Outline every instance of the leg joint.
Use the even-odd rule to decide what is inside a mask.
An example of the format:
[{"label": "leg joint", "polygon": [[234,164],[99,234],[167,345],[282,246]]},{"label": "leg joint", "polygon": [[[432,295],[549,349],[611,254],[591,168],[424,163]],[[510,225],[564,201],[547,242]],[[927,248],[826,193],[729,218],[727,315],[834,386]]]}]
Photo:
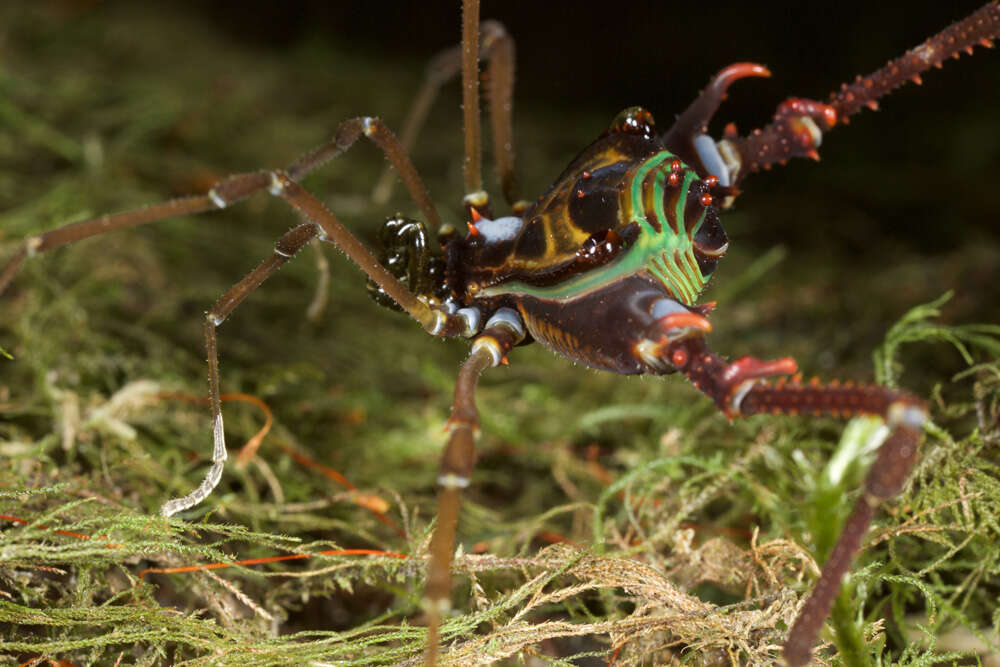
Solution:
[{"label": "leg joint", "polygon": [[44,242],[43,236],[31,236],[25,242],[25,253],[28,258],[34,257],[42,246]]},{"label": "leg joint", "polygon": [[219,209],[223,209],[227,207],[228,203],[217,191],[214,187],[208,191],[207,195],[214,205]]},{"label": "leg joint", "polygon": [[268,191],[275,196],[282,196],[286,188],[293,182],[284,170],[275,170],[270,172],[270,179],[268,187]]},{"label": "leg joint", "polygon": [[525,335],[525,328],[520,314],[516,311],[510,308],[500,308],[492,315],[485,325],[485,330],[495,326],[499,326],[509,330],[515,338],[514,343],[515,345],[524,339]]},{"label": "leg joint", "polygon": [[468,488],[470,482],[469,477],[450,472],[447,473],[442,473],[437,479],[437,484],[445,488],[460,489]]},{"label": "leg joint", "polygon": [[477,308],[469,307],[458,309],[456,315],[462,319],[464,326],[463,336],[468,337],[473,336],[479,332],[482,319],[481,311]]},{"label": "leg joint", "polygon": [[887,411],[886,420],[891,429],[901,425],[917,429],[921,429],[927,420],[927,413],[923,406],[908,401],[898,400],[890,404]]},{"label": "leg joint", "polygon": [[213,205],[220,209],[225,208],[259,191],[267,184],[269,176],[266,172],[253,172],[229,177],[215,184],[206,195]]},{"label": "leg joint", "polygon": [[488,335],[481,335],[474,340],[471,349],[471,354],[475,355],[484,350],[488,352],[491,357],[491,365],[495,367],[501,364],[504,356],[504,353],[498,340],[492,336]]}]

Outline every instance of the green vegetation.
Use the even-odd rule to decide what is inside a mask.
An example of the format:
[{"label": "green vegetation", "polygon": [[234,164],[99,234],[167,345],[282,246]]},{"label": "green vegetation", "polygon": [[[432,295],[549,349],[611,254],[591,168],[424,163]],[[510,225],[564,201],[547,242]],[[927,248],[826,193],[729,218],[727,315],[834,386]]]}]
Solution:
[{"label": "green vegetation", "polygon": [[[0,665],[47,659],[97,665],[418,664],[425,635],[419,603],[435,501],[434,478],[456,370],[467,345],[433,340],[402,316],[369,301],[362,276],[331,248],[307,249],[247,301],[219,330],[223,391],[257,395],[274,411],[275,425],[247,466],[231,461],[215,494],[178,520],[157,517],[160,503],[190,490],[207,470],[211,432],[207,407],[165,394],[206,394],[200,314],[265,255],[296,216],[263,195],[231,210],[119,233],[33,258],[0,301],[0,513],[27,521],[0,520]],[[850,510],[863,469],[853,452],[866,441],[865,423],[760,417],[732,423],[677,378],[628,378],[589,372],[532,345],[511,354],[511,365],[486,374],[478,398],[483,424],[479,468],[463,509],[453,615],[442,629],[455,665],[536,656],[545,664],[635,664],[770,664],[841,518]],[[917,469],[904,493],[880,511],[836,613],[837,644],[857,651],[827,658],[834,664],[956,664],[962,654],[940,643],[949,631],[997,644],[1000,586],[1000,358],[998,237],[951,224],[952,245],[930,252],[880,233],[877,221],[838,193],[869,178],[834,160],[821,170],[833,200],[804,202],[791,190],[749,199],[724,219],[734,244],[707,297],[719,299],[712,344],[721,354],[794,355],[809,374],[898,384],[930,399],[932,419]],[[280,52],[255,50],[199,20],[111,7],[67,14],[13,2],[0,15],[0,263],[29,235],[71,221],[202,190],[225,173],[283,164],[327,137],[340,119],[380,111],[397,126],[424,63],[308,38]],[[521,178],[537,194],[610,118],[586,109],[552,112],[520,99],[517,129]],[[401,194],[382,210],[366,198],[382,166],[376,150],[361,145],[305,181],[369,243],[384,215],[411,206]],[[446,218],[457,221],[461,180],[456,89],[448,90],[414,156]],[[355,548],[401,553],[412,557],[336,555],[180,574],[147,573],[143,570]],[[232,452],[258,432],[265,415],[252,405],[230,401],[223,408]],[[772,225],[783,218],[838,232],[795,247]],[[359,488],[348,491],[288,454],[291,450],[338,470]],[[899,191],[887,184],[881,191],[905,208],[926,205],[926,184]],[[313,321],[305,316],[327,264],[330,282],[325,311]],[[791,179],[818,178],[818,166],[790,165]],[[381,500],[399,534],[367,509]],[[849,166],[862,170],[866,152],[860,149]]]}]

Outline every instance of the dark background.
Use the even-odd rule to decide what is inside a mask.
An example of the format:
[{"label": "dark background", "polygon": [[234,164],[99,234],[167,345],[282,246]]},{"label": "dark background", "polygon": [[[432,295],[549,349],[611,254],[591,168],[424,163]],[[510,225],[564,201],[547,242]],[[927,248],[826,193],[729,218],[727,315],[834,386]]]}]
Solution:
[{"label": "dark background", "polygon": [[[744,131],[767,123],[776,103],[790,94],[821,99],[857,74],[867,73],[982,5],[978,2],[696,3],[641,2],[619,3],[553,2],[483,2],[482,17],[502,20],[517,42],[516,109],[546,110],[553,134],[573,123],[560,123],[561,113],[573,118],[579,111],[610,119],[621,108],[639,104],[651,110],[663,126],[691,100],[712,74],[733,61],[757,61],[772,68],[771,80],[747,80],[736,85],[713,130],[734,119]],[[783,222],[769,220],[754,230],[763,243],[849,243],[854,251],[883,233],[928,253],[956,247],[966,225],[989,231],[988,212],[1000,209],[995,187],[1000,153],[996,117],[1000,104],[1000,77],[996,54],[981,50],[974,57],[948,63],[944,71],[928,73],[924,87],[909,86],[884,101],[882,114],[865,113],[831,137],[822,155],[832,165],[821,170],[802,164],[747,183],[748,201],[758,189],[762,196],[783,190],[809,193],[814,187],[871,208],[881,228],[878,234],[856,233],[853,240],[829,238],[804,219],[822,217],[822,211],[790,207]],[[308,37],[327,38],[373,58],[406,59],[418,63],[457,40],[460,27],[455,3],[309,3],[192,3],[188,7],[231,36],[277,54]],[[876,190],[883,179],[886,189],[937,190],[944,204],[927,205],[923,197],[908,201],[869,201],[857,182],[868,181]],[[600,126],[564,138],[569,146],[583,146]],[[543,191],[548,182],[526,182],[525,195]],[[374,112],[398,119],[402,111],[381,109]]]},{"label": "dark background", "polygon": [[[501,20],[518,42],[519,91],[532,98],[567,104],[623,104],[621,97],[641,95],[649,107],[674,101],[673,89],[686,99],[706,78],[705,72],[737,60],[754,60],[770,65],[783,82],[774,89],[827,90],[855,72],[867,71],[978,8],[981,2],[924,2],[750,3],[742,2],[682,3],[655,2],[609,3],[567,2],[487,2],[482,3],[481,17]],[[285,3],[253,2],[187,3],[187,11],[203,14],[220,29],[239,39],[277,50],[292,45],[307,35],[322,34],[371,52],[399,56],[427,54],[456,42],[460,31],[458,2],[406,3],[322,2],[315,0]]]}]

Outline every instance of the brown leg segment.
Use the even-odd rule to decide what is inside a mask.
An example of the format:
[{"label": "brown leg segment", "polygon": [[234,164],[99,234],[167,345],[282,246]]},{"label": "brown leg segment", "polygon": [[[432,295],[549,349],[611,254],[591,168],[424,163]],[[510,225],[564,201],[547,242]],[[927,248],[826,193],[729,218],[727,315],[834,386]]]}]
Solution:
[{"label": "brown leg segment", "polygon": [[[149,223],[168,218],[217,209],[209,195],[202,195],[170,200],[163,203],[123,213],[107,215],[70,224],[26,239],[24,247],[15,254],[0,273],[0,294],[3,293],[25,261],[39,253],[66,245],[87,238],[108,232]],[[255,175],[246,173],[246,178]]]},{"label": "brown leg segment", "polygon": [[209,371],[209,397],[213,418],[213,443],[212,466],[199,487],[185,496],[167,501],[161,508],[161,515],[170,516],[203,502],[219,482],[227,456],[220,399],[220,389],[216,329],[233,311],[237,306],[279,268],[319,233],[319,229],[311,222],[298,226],[287,232],[276,242],[274,253],[223,295],[206,315],[205,328],[206,353]]},{"label": "brown leg segment", "polygon": [[482,49],[488,58],[486,74],[487,94],[491,124],[494,157],[503,195],[509,206],[517,204],[519,197],[519,189],[514,168],[514,154],[512,117],[515,58],[515,47],[513,39],[508,35],[502,25],[493,21],[485,21],[481,28]]},{"label": "brown leg segment", "polygon": [[436,525],[430,546],[430,556],[424,602],[428,619],[428,640],[425,658],[425,665],[435,665],[439,652],[441,618],[450,608],[451,577],[450,568],[454,552],[461,491],[469,485],[476,458],[475,441],[479,426],[478,412],[475,403],[475,391],[479,376],[485,369],[499,365],[510,351],[524,336],[524,330],[519,317],[512,311],[502,308],[488,323],[483,332],[474,340],[470,354],[460,369],[456,383],[451,416],[448,423],[449,439],[443,455],[438,483],[441,487]]},{"label": "brown leg segment", "polygon": [[482,192],[479,99],[479,0],[462,0],[462,91],[464,142],[464,177],[466,197]]},{"label": "brown leg segment", "polygon": [[452,314],[430,306],[423,300],[413,293],[377,261],[368,249],[347,230],[343,223],[316,198],[284,172],[276,171],[271,173],[270,193],[283,199],[322,230],[322,238],[333,242],[412,317],[416,320],[432,335],[443,337],[472,336],[474,332],[471,322],[460,313]]},{"label": "brown leg segment", "polygon": [[900,492],[914,464],[926,414],[924,403],[911,395],[883,387],[813,382],[802,385],[797,376],[791,380],[782,377],[773,385],[762,381],[764,377],[796,373],[796,364],[789,358],[766,362],[747,357],[728,363],[710,351],[701,337],[668,344],[665,355],[694,385],[710,397],[727,416],[734,417],[763,413],[778,414],[829,414],[845,418],[863,414],[877,415],[885,419],[890,431],[866,477],[863,496],[858,500],[823,568],[819,579],[790,630],[784,651],[787,662],[794,667],[807,664],[823,623],[868,529],[878,504]]},{"label": "brown leg segment", "polygon": [[231,176],[219,182],[204,195],[175,199],[145,208],[95,218],[67,225],[28,239],[0,273],[0,294],[11,281],[26,259],[38,253],[111,231],[128,228],[171,217],[224,208],[264,189],[286,201],[310,221],[286,233],[276,244],[275,253],[224,295],[208,314],[205,331],[213,421],[213,465],[202,484],[192,494],[168,502],[160,509],[163,514],[170,515],[191,507],[202,501],[218,483],[226,457],[219,393],[217,346],[215,329],[233,309],[282,264],[310,240],[318,236],[335,244],[408,313],[433,335],[445,337],[474,335],[477,325],[474,318],[462,313],[450,314],[432,307],[412,293],[380,264],[368,249],[353,236],[335,216],[291,177],[300,178],[347,149],[363,134],[380,147],[400,174],[417,204],[432,223],[438,224],[437,212],[411,162],[390,131],[376,118],[362,117],[345,121],[338,128],[333,139],[291,164],[287,171],[251,172]]},{"label": "brown leg segment", "polygon": [[[487,61],[486,82],[496,168],[504,196],[508,204],[514,204],[518,198],[518,187],[514,169],[512,114],[515,50],[513,39],[500,22],[488,20],[480,24],[479,59]],[[418,135],[442,86],[458,75],[462,68],[462,47],[456,46],[440,53],[432,59],[426,70],[425,79],[400,131],[400,144],[404,152],[412,152]],[[395,180],[393,170],[387,164],[372,194],[373,201],[378,204],[386,203],[391,195]]]},{"label": "brown leg segment", "polygon": [[335,133],[334,139],[301,157],[284,171],[293,181],[298,181],[308,173],[347,150],[363,135],[369,139],[381,149],[404,183],[412,198],[418,206],[428,223],[435,229],[441,226],[440,217],[421,178],[408,156],[407,151],[391,131],[377,117],[358,117],[342,122]]},{"label": "brown leg segment", "polygon": [[[220,181],[204,195],[174,199],[147,207],[73,223],[27,239],[23,248],[14,255],[0,273],[0,295],[4,291],[26,259],[39,253],[95,236],[168,218],[224,208],[272,186],[273,174],[265,171],[236,174]],[[377,118],[361,117],[344,121],[337,129],[332,140],[312,151],[290,165],[284,173],[293,180],[297,180],[348,149],[361,136],[366,136],[381,148],[403,179],[411,195],[430,224],[440,226],[440,218],[416,170],[392,133]],[[356,242],[352,244],[347,241],[351,234],[341,225],[335,234],[325,229],[328,239],[341,247],[346,244],[361,248],[361,252],[353,253],[344,248],[345,253],[367,273],[372,266],[380,266],[371,254]],[[397,280],[386,272],[389,279]]]}]

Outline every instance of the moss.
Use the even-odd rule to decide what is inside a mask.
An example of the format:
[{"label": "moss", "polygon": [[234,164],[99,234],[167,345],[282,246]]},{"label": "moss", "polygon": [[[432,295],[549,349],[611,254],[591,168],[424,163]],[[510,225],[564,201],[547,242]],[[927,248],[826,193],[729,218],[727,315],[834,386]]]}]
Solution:
[{"label": "moss", "polygon": [[[252,296],[219,330],[224,391],[249,393],[265,401],[276,419],[256,459],[244,467],[231,462],[211,500],[173,521],[155,516],[161,502],[191,489],[205,472],[210,443],[208,410],[189,399],[205,394],[200,313],[261,259],[296,217],[264,196],[225,212],[161,223],[83,243],[32,259],[0,302],[0,389],[0,513],[27,523],[4,520],[0,551],[0,657],[12,664],[40,657],[96,664],[371,664],[418,661],[425,636],[420,609],[423,564],[390,556],[320,555],[355,548],[423,554],[434,509],[434,479],[454,377],[466,346],[429,339],[412,323],[369,302],[361,275],[327,247],[330,298],[318,322],[304,316],[318,285],[318,252],[311,247]],[[770,662],[815,572],[818,525],[850,509],[861,468],[832,490],[818,487],[844,427],[834,420],[756,418],[730,424],[703,398],[676,379],[618,377],[584,370],[533,346],[515,351],[511,366],[486,375],[478,398],[483,420],[479,467],[460,520],[464,554],[457,562],[454,615],[443,628],[457,662],[538,656],[553,664],[583,664],[617,651],[617,664]],[[934,422],[911,485],[881,512],[857,566],[839,623],[858,624],[865,658],[916,665],[949,655],[934,643],[954,626],[985,637],[997,627],[1000,378],[996,327],[960,323],[997,322],[997,239],[953,220],[951,246],[932,250],[874,222],[879,212],[843,188],[878,177],[863,172],[868,146],[849,162],[788,168],[792,185],[778,189],[767,178],[725,219],[734,245],[707,297],[720,300],[713,346],[734,356],[795,354],[805,368],[823,375],[897,382],[931,399]],[[4,8],[0,92],[0,259],[10,255],[23,237],[63,223],[202,190],[225,173],[282,164],[326,138],[339,119],[375,110],[405,109],[427,55],[350,48],[344,40],[308,31],[281,48],[255,49],[204,17],[107,4],[90,10],[14,4]],[[610,118],[593,108],[550,109],[524,99],[516,120],[524,180],[538,193],[585,138],[599,133]],[[382,166],[377,151],[361,145],[305,182],[370,243],[383,216],[412,207],[401,194],[381,209],[366,198]],[[448,90],[415,156],[447,218],[457,221],[461,182],[456,90]],[[225,404],[227,434],[234,450],[258,431],[265,417],[253,404]],[[144,570],[311,553],[311,558],[173,575]],[[886,192],[900,208],[939,205],[918,185]],[[346,490],[291,451],[342,472],[358,489]],[[795,188],[811,173],[830,199],[815,201]],[[909,642],[915,618],[922,624],[922,648]],[[384,504],[395,531],[370,510]],[[947,287],[957,291],[950,303],[933,302]]]}]

